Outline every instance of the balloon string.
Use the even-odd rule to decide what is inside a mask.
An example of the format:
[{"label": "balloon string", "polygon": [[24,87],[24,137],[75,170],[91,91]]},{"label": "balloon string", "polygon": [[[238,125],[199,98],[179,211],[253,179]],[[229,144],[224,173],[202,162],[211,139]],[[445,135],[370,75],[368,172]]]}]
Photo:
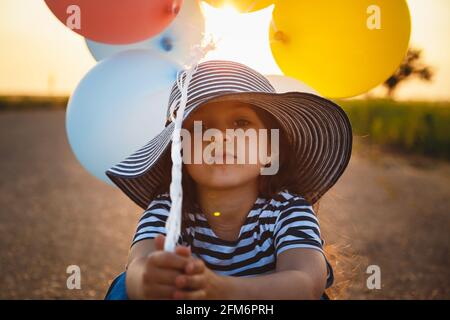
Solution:
[{"label": "balloon string", "polygon": [[260,0],[256,0],[252,2],[247,8],[244,13],[247,13],[251,11],[256,5]]},{"label": "balloon string", "polygon": [[[181,93],[181,97],[172,102],[169,109],[169,119],[175,122],[175,127],[172,136],[171,154],[172,164],[170,190],[171,206],[168,218],[166,222],[166,238],[164,246],[164,250],[172,252],[174,251],[181,233],[182,209],[183,196],[182,183],[182,160],[181,151],[182,147],[181,138],[181,129],[188,97],[188,92],[189,84],[198,66],[198,62],[210,51],[215,49],[218,40],[215,41],[213,36],[211,34],[207,40],[205,35],[203,45],[191,47],[191,56],[188,60],[186,69],[182,72],[177,73],[176,84]],[[278,30],[272,18],[272,26],[276,33]],[[255,6],[258,0],[256,0],[247,11],[248,12]],[[179,106],[176,110],[176,108],[179,101]]]},{"label": "balloon string", "polygon": [[277,33],[279,31],[277,27],[273,18],[273,16],[271,20],[271,25],[274,31],[274,33]]},{"label": "balloon string", "polygon": [[183,192],[182,187],[182,169],[181,146],[181,130],[182,120],[187,100],[188,87],[193,75],[196,70],[196,66],[188,69],[184,72],[185,77],[183,82],[183,74],[177,73],[177,85],[181,93],[180,105],[176,113],[175,120],[175,126],[172,137],[171,155],[172,163],[172,179],[170,185],[171,206],[169,216],[166,222],[166,230],[167,234],[164,247],[164,250],[174,252],[179,237],[181,233],[181,217]]},{"label": "balloon string", "polygon": [[270,40],[271,44],[273,42],[279,42],[285,44],[286,44],[289,42],[289,38],[287,34],[284,32],[278,29],[273,18],[271,20],[271,26],[273,30],[273,35],[271,39]]},{"label": "balloon string", "polygon": [[188,98],[188,94],[189,84],[198,67],[198,63],[208,52],[214,48],[214,44],[210,42],[203,46],[197,47],[192,50],[191,61],[186,69],[182,72],[177,72],[176,84],[181,93],[181,97],[179,99],[179,107],[175,110],[176,105],[178,101],[176,100],[172,103],[169,110],[170,114],[170,119],[176,123],[172,135],[171,155],[172,163],[170,190],[171,205],[169,215],[165,225],[166,231],[166,238],[164,246],[165,251],[175,252],[174,251],[181,233],[182,211],[183,194],[182,185],[182,159],[181,152],[182,148],[181,137],[181,129]]},{"label": "balloon string", "polygon": [[248,13],[255,7],[257,3],[261,1],[262,0],[254,0],[247,8],[243,13]]},{"label": "balloon string", "polygon": [[[271,22],[270,22],[275,35],[275,40],[285,40],[284,34],[278,29],[274,20],[272,16]],[[254,0],[247,8],[243,13],[249,13],[256,5],[260,0]]]}]

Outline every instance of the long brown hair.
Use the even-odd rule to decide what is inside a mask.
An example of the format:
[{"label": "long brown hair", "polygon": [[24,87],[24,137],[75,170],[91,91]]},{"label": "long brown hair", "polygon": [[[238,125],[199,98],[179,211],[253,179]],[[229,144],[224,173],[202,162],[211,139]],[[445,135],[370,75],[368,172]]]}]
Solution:
[{"label": "long brown hair", "polygon": [[[293,178],[292,173],[298,165],[295,158],[290,156],[289,152],[290,146],[290,142],[284,130],[278,121],[269,113],[257,107],[251,106],[260,118],[269,133],[271,129],[279,129],[279,171],[274,175],[260,175],[258,184],[259,188],[258,192],[261,197],[270,199],[274,197],[281,191],[286,189],[291,192],[297,193],[297,182]],[[183,164],[182,171],[183,206],[182,211],[182,231],[188,225],[188,213],[196,212],[199,207],[197,202],[196,185]],[[325,245],[324,251],[327,253],[328,260],[333,266],[335,276],[339,276],[340,272],[336,272],[336,262],[339,250],[337,246],[333,245]],[[170,186],[171,178],[170,174],[166,174],[156,194],[161,193],[168,192]],[[171,172],[172,161],[170,155],[170,149],[163,156],[164,172]],[[340,296],[339,291],[342,291],[342,280],[340,285],[336,285],[335,281],[332,289],[327,290],[328,295],[332,297]],[[319,200],[312,206],[317,217],[319,209]]]},{"label": "long brown hair", "polygon": [[[258,178],[258,192],[261,197],[269,199],[275,197],[281,191],[286,189],[295,193],[297,184],[291,173],[295,170],[296,164],[294,158],[289,156],[290,142],[284,130],[276,119],[269,113],[259,108],[250,105],[256,113],[270,133],[270,129],[279,129],[279,171],[274,175],[260,175]],[[197,200],[196,187],[195,183],[188,173],[183,164],[182,171],[183,207],[183,222],[187,222],[187,213],[195,211],[198,207]],[[159,189],[155,194],[168,192],[170,185],[171,179],[170,175],[164,175],[164,179]],[[171,162],[170,152],[165,152],[163,161],[161,161],[164,165],[164,172],[171,172],[172,160]],[[315,204],[312,209],[319,208]],[[270,134],[269,135],[270,142]]]}]

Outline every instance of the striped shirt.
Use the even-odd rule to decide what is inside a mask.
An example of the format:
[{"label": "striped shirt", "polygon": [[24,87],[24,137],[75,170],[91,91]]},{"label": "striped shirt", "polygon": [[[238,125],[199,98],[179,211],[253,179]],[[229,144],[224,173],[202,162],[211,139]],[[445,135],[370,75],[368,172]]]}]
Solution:
[{"label": "striped shirt", "polygon": [[[191,246],[192,255],[203,260],[208,267],[218,274],[232,276],[251,276],[274,272],[276,267],[277,256],[284,251],[294,248],[307,248],[318,250],[324,254],[323,247],[324,242],[320,235],[319,223],[311,205],[302,197],[284,190],[271,199],[258,197],[248,214],[245,222],[241,227],[238,239],[234,241],[224,240],[215,235],[206,218],[201,212],[192,213],[188,214],[189,219],[179,239],[178,244]],[[161,234],[166,235],[165,225],[170,209],[170,197],[168,193],[158,195],[152,200],[140,219],[132,245],[143,239],[152,239]],[[333,272],[328,260],[326,260],[328,273],[327,278],[327,288],[333,284]]]}]

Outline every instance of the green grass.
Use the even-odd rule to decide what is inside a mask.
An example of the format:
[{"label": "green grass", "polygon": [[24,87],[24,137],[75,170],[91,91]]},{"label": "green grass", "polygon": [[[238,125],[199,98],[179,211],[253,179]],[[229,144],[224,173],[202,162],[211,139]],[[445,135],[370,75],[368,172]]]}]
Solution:
[{"label": "green grass", "polygon": [[335,102],[342,106],[347,113],[352,123],[354,135],[362,136],[366,136],[369,141],[374,143],[391,147],[404,151],[417,153],[429,156],[450,159],[450,102],[398,102],[390,100],[372,99],[367,100],[340,100]]},{"label": "green grass", "polygon": [[[335,100],[338,104],[342,106],[347,113],[352,123],[354,135],[363,137],[370,142],[385,146],[393,147],[398,150],[416,153],[434,157],[450,159],[450,102],[398,102],[390,100],[373,99],[365,100]],[[7,110],[66,109],[68,97],[0,96],[0,111]]]},{"label": "green grass", "polygon": [[68,97],[64,96],[57,96],[53,97],[43,96],[0,96],[0,111],[11,110],[27,110],[50,109],[56,109],[65,110],[68,101]]}]

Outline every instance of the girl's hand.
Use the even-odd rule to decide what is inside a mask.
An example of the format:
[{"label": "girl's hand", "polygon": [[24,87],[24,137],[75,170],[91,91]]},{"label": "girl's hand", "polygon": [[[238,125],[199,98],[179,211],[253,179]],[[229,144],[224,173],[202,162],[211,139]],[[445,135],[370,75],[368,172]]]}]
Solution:
[{"label": "girl's hand", "polygon": [[175,282],[176,290],[174,294],[175,299],[191,300],[204,299],[226,299],[226,278],[216,274],[206,267],[202,260],[195,258],[190,258],[189,262],[186,266],[183,274],[177,275]]},{"label": "girl's hand", "polygon": [[191,255],[190,248],[182,246],[177,246],[175,253],[163,251],[165,236],[160,236],[155,239],[155,248],[157,249],[146,257],[140,258],[136,262],[134,267],[131,263],[130,267],[134,269],[133,272],[141,273],[139,274],[137,286],[139,294],[136,298],[141,299],[173,299],[176,290],[175,283],[176,277],[184,273],[186,267],[191,259]]}]

